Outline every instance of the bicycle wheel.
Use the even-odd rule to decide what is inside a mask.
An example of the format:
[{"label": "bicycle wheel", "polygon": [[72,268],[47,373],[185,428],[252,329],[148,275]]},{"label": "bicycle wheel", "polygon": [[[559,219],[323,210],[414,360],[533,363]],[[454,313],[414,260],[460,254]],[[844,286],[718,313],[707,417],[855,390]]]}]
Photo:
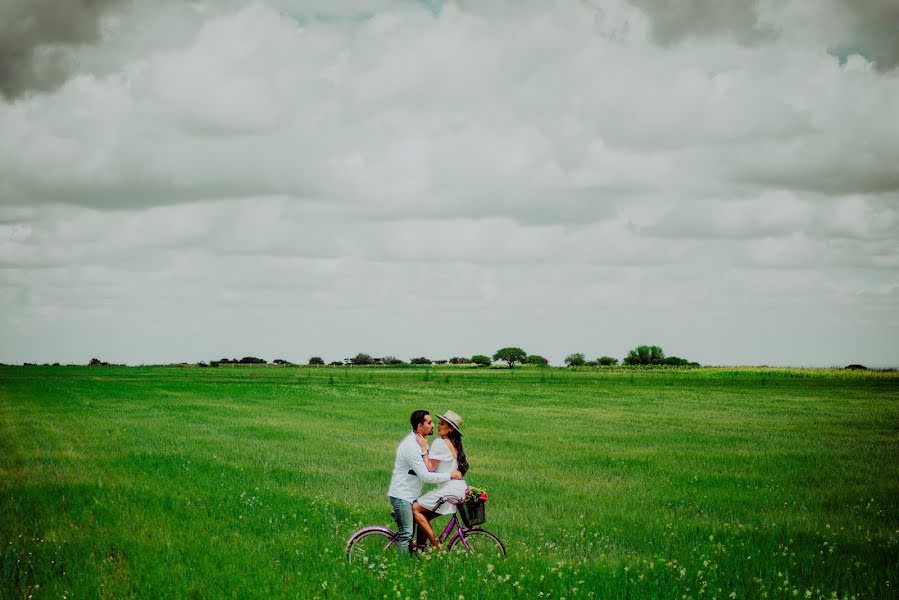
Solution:
[{"label": "bicycle wheel", "polygon": [[382,562],[392,553],[396,553],[396,549],[392,543],[397,534],[385,528],[363,531],[354,535],[349,541],[345,550],[345,554],[350,562],[366,564],[373,564]]},{"label": "bicycle wheel", "polygon": [[474,528],[464,532],[464,538],[460,535],[456,535],[448,546],[448,550],[458,547],[462,550],[466,551],[476,556],[488,559],[500,559],[506,557],[506,551],[502,542],[495,534],[479,528]]}]

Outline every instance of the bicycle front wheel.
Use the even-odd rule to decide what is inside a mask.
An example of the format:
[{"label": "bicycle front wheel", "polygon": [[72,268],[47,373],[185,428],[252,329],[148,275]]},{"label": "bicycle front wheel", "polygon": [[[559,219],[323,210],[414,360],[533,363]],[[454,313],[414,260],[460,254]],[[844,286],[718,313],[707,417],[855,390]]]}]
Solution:
[{"label": "bicycle front wheel", "polygon": [[397,552],[392,542],[397,535],[388,529],[375,529],[358,533],[351,538],[346,546],[345,553],[350,562],[373,565],[385,561],[389,554]]},{"label": "bicycle front wheel", "polygon": [[475,528],[456,535],[448,547],[448,552],[457,547],[474,555],[480,557],[487,559],[500,559],[506,557],[506,551],[502,542],[495,534],[479,528]]}]

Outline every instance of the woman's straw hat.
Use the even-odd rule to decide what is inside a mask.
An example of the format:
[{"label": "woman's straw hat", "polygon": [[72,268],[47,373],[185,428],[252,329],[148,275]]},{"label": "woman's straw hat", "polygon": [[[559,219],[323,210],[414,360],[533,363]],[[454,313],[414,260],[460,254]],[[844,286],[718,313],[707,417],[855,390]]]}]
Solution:
[{"label": "woman's straw hat", "polygon": [[451,410],[447,410],[444,414],[438,416],[438,418],[446,422],[452,427],[461,435],[461,427],[463,423],[463,418],[455,412]]}]

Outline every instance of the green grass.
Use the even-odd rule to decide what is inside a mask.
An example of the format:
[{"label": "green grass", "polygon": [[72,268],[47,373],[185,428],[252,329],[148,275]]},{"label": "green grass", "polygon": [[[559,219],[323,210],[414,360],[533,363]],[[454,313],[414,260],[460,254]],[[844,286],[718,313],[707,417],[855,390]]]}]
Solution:
[{"label": "green grass", "polygon": [[[530,597],[799,598],[896,598],[899,575],[899,374],[735,369],[531,370],[222,367],[217,369],[173,368],[0,367],[0,597],[308,597],[449,598]],[[465,419],[466,448],[472,467],[467,480],[490,491],[487,527],[506,540],[510,559],[491,566],[460,554],[388,562],[372,569],[348,564],[341,558],[346,537],[365,524],[391,524],[386,494],[396,442],[406,433],[409,412],[418,408],[458,411]]]}]

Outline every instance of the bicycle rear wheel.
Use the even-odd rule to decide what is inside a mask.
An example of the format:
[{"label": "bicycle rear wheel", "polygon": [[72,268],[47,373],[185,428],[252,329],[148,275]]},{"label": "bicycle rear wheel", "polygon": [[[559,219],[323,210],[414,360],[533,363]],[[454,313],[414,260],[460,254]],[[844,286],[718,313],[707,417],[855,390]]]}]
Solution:
[{"label": "bicycle rear wheel", "polygon": [[392,553],[397,553],[393,543],[396,533],[386,529],[374,529],[357,533],[349,540],[345,550],[346,557],[351,562],[365,564],[374,564],[382,562]]},{"label": "bicycle rear wheel", "polygon": [[456,535],[448,546],[448,552],[457,547],[476,556],[488,559],[500,559],[506,557],[506,551],[503,543],[496,535],[488,531],[478,528],[474,528],[464,532],[464,540],[462,534]]}]

